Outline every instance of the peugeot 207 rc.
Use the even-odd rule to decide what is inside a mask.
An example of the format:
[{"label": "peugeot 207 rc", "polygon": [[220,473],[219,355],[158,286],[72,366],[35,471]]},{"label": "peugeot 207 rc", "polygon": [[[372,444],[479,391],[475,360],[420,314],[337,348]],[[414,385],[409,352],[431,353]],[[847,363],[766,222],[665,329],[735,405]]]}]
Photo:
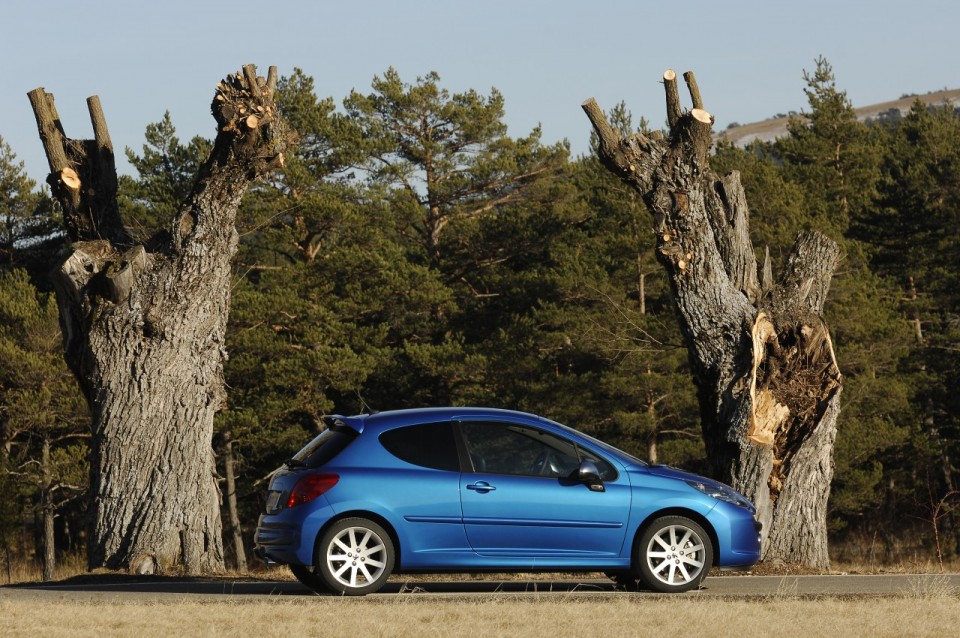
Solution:
[{"label": "peugeot 207 rc", "polygon": [[681,592],[698,587],[711,568],[745,568],[760,559],[760,525],[755,520],[755,508],[746,498],[722,483],[673,468],[649,464],[585,434],[542,417],[519,412],[480,408],[432,408],[326,418],[327,428],[274,473],[256,533],[257,554],[269,561],[286,564],[302,583],[317,590],[358,596],[379,590],[391,573],[507,571],[603,571],[623,586],[642,585],[661,592]]}]

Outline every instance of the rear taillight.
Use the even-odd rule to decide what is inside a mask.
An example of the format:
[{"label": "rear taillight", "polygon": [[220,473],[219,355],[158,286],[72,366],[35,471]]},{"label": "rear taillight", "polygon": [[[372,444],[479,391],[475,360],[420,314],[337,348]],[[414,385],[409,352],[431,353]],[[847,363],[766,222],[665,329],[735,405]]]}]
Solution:
[{"label": "rear taillight", "polygon": [[333,487],[339,480],[339,476],[335,474],[328,474],[319,473],[306,475],[297,482],[290,493],[286,506],[288,509],[308,502],[323,494]]}]

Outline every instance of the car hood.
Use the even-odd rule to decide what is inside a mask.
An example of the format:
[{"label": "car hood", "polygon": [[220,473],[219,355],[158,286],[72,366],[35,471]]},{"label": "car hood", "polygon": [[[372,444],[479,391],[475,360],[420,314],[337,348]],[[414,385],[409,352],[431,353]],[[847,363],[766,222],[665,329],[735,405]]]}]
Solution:
[{"label": "car hood", "polygon": [[666,478],[672,478],[682,480],[690,480],[697,481],[712,485],[724,485],[717,481],[686,471],[671,466],[663,465],[651,465],[647,468],[649,473]]},{"label": "car hood", "polygon": [[676,468],[664,465],[652,465],[647,468],[648,472],[657,476],[687,481],[693,481],[714,487],[722,488],[736,495],[737,500],[743,501],[739,504],[752,512],[756,511],[755,507],[748,499],[725,483],[708,478]]},{"label": "car hood", "polygon": [[730,486],[722,482],[674,467],[665,465],[651,465],[648,469],[649,473],[662,477],[682,480],[699,482],[707,485],[721,487],[733,490]]}]

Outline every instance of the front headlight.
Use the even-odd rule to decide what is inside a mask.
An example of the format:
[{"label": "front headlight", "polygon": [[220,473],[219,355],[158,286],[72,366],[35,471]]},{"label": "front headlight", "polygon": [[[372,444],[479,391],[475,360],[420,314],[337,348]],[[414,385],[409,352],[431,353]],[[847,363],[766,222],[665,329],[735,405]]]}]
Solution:
[{"label": "front headlight", "polygon": [[753,511],[754,509],[751,503],[734,490],[724,485],[708,484],[704,482],[692,480],[685,480],[686,483],[700,492],[709,496],[747,509]]}]

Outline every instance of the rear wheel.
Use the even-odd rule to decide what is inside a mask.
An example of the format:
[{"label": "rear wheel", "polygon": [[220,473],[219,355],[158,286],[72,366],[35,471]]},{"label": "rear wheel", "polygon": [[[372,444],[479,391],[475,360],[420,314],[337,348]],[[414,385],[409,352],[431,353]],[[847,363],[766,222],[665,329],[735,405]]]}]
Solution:
[{"label": "rear wheel", "polygon": [[337,522],[325,532],[317,548],[316,571],[325,586],[336,592],[348,595],[363,595],[377,591],[384,585],[394,566],[395,552],[391,537],[379,524],[364,518],[347,518]]},{"label": "rear wheel", "polygon": [[709,570],[713,560],[713,550],[709,535],[697,522],[682,516],[664,516],[653,521],[642,534],[638,548],[638,565],[640,578],[646,586],[656,591],[668,593],[683,592],[699,587]]},{"label": "rear wheel", "polygon": [[316,591],[329,591],[325,583],[314,571],[309,568],[304,566],[292,564],[288,566],[292,573],[300,583],[307,587]]}]

